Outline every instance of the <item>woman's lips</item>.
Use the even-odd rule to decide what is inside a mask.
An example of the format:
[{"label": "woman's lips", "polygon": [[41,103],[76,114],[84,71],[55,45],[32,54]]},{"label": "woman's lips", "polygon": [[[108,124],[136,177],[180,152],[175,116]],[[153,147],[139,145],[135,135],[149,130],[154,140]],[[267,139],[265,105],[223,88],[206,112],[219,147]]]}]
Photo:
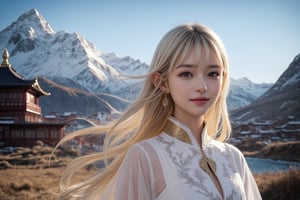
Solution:
[{"label": "woman's lips", "polygon": [[190,101],[198,105],[202,105],[209,101],[209,98],[206,98],[202,97],[200,98],[196,98],[190,99]]}]

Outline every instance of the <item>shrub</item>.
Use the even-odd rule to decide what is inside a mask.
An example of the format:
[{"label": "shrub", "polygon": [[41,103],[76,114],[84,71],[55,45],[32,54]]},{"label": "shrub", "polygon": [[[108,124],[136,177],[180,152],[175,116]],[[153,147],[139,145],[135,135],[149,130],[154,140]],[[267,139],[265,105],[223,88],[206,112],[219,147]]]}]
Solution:
[{"label": "shrub", "polygon": [[283,172],[273,173],[267,173],[259,175],[255,175],[255,178],[257,183],[263,199],[266,200],[299,200],[300,198],[300,169],[291,169],[291,170]]}]

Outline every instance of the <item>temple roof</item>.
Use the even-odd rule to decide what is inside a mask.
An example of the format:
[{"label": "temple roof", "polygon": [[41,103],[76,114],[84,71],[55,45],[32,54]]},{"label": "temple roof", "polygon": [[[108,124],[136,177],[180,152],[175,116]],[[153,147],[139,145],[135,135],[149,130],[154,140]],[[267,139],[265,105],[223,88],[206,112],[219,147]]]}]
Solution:
[{"label": "temple roof", "polygon": [[38,78],[37,78],[30,80],[26,80],[23,76],[19,75],[13,67],[9,64],[8,59],[9,57],[7,49],[5,49],[3,55],[3,61],[0,67],[0,87],[21,87],[30,89],[30,88],[39,94],[40,96],[43,95],[49,96],[51,94],[49,93],[44,91],[40,86],[38,82]]}]

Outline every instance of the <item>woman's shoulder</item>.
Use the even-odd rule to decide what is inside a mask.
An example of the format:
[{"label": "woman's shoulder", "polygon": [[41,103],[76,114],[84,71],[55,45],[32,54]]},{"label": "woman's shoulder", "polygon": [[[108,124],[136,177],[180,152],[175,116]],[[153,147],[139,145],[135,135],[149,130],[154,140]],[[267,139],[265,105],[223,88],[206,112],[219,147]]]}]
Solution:
[{"label": "woman's shoulder", "polygon": [[238,148],[231,144],[230,143],[218,141],[215,140],[211,143],[222,151],[230,152],[232,154],[239,157],[243,157],[243,154],[242,153]]},{"label": "woman's shoulder", "polygon": [[123,161],[123,165],[126,169],[132,167],[130,168],[136,169],[136,171],[140,170],[145,171],[155,171],[161,168],[159,168],[160,164],[160,160],[157,151],[153,148],[151,144],[148,140],[144,140],[136,143],[132,145],[131,146],[128,150]]},{"label": "woman's shoulder", "polygon": [[131,146],[128,150],[127,154],[132,155],[136,156],[134,157],[139,157],[143,158],[148,157],[150,158],[154,156],[155,153],[156,155],[155,147],[155,143],[158,142],[154,139],[156,138],[148,138],[150,139],[143,140],[136,143]]}]

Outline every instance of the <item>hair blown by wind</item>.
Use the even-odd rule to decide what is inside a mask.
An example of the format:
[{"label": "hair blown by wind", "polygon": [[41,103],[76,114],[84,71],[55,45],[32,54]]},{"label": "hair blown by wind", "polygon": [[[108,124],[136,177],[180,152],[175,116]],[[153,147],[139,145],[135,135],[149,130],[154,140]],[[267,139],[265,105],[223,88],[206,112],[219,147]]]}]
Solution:
[{"label": "hair blown by wind", "polygon": [[[80,195],[88,199],[89,196],[94,193],[96,187],[98,192],[104,191],[107,186],[119,168],[129,148],[134,144],[140,141],[159,135],[168,121],[168,117],[172,114],[174,107],[174,103],[170,97],[168,105],[164,107],[161,102],[164,97],[164,93],[159,88],[160,84],[167,80],[169,72],[173,70],[175,64],[181,61],[188,54],[191,49],[195,47],[208,53],[214,53],[222,64],[224,71],[224,75],[222,85],[222,91],[218,100],[209,110],[205,115],[206,126],[209,134],[215,138],[223,141],[228,138],[231,130],[226,105],[226,97],[228,92],[229,78],[229,74],[227,57],[225,49],[219,37],[207,27],[197,24],[187,24],[176,27],[168,32],[161,40],[156,49],[150,67],[149,72],[144,78],[144,82],[143,87],[140,92],[135,101],[131,103],[118,119],[107,124],[86,129],[75,132],[72,136],[77,136],[89,134],[101,134],[106,133],[106,136],[102,152],[80,157],[71,162],[66,169],[61,180],[61,199],[74,195]],[[105,161],[106,165],[105,169],[86,180],[72,185],[70,180],[76,171],[85,166],[100,160]],[[154,85],[151,80],[151,75],[158,72],[162,78],[158,85]],[[61,141],[64,142],[73,137],[69,136]]]}]

